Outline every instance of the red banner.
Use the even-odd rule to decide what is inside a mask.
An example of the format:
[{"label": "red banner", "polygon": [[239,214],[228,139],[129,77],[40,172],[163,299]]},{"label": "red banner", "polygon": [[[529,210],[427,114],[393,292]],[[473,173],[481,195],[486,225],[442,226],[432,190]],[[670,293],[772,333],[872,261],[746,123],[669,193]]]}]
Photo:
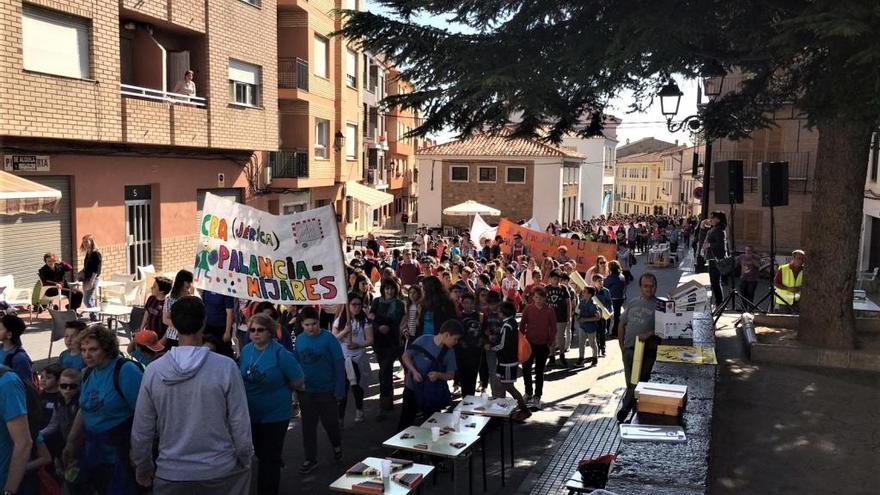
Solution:
[{"label": "red banner", "polygon": [[[547,256],[556,257],[558,246],[563,245],[567,246],[567,255],[576,261],[578,271],[585,272],[594,265],[598,256],[602,255],[608,260],[616,259],[616,245],[582,240],[575,240],[531,230],[518,225],[502,217],[498,226],[497,235],[502,237],[508,246],[513,242],[513,238],[516,233],[521,235],[523,243],[528,247],[530,256],[539,261]],[[510,248],[504,248],[505,253]]]}]

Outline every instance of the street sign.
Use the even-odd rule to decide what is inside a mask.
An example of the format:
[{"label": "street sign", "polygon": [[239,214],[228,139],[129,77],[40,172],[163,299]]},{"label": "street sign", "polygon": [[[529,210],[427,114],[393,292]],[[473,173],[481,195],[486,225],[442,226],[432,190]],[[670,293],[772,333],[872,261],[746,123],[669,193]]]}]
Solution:
[{"label": "street sign", "polygon": [[47,155],[4,155],[4,169],[9,172],[46,172],[50,171],[50,157]]}]

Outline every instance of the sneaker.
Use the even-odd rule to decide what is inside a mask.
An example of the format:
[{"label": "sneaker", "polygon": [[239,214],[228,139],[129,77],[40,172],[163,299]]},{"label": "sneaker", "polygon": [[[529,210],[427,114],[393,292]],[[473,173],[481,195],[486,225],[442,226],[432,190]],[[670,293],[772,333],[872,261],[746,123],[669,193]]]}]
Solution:
[{"label": "sneaker", "polygon": [[356,410],[356,412],[354,420],[356,423],[363,422],[364,420],[364,414],[363,410]]},{"label": "sneaker", "polygon": [[533,414],[526,408],[519,408],[513,415],[513,421],[520,423],[524,422],[528,418]]},{"label": "sneaker", "polygon": [[566,359],[560,359],[560,367],[563,368],[569,368],[569,364]]},{"label": "sneaker", "polygon": [[532,403],[533,407],[534,407],[539,410],[543,409],[543,405],[542,403],[541,396],[535,396]]},{"label": "sneaker", "polygon": [[584,361],[584,359],[583,358],[579,358],[576,363],[578,367],[579,366],[582,366]]},{"label": "sneaker", "polygon": [[598,357],[593,357],[591,363],[592,361],[592,366],[594,366],[594,367],[598,365]]},{"label": "sneaker", "polygon": [[299,467],[299,472],[302,476],[310,473],[316,469],[317,465],[317,461],[311,461],[307,460]]},{"label": "sneaker", "polygon": [[533,400],[533,394],[525,394],[524,399],[524,400],[527,404],[531,404]]},{"label": "sneaker", "polygon": [[292,406],[292,418],[298,418],[300,415],[300,407],[298,403],[293,403]]},{"label": "sneaker", "polygon": [[338,462],[342,460],[343,456],[342,450],[341,447],[334,447],[334,459]]}]

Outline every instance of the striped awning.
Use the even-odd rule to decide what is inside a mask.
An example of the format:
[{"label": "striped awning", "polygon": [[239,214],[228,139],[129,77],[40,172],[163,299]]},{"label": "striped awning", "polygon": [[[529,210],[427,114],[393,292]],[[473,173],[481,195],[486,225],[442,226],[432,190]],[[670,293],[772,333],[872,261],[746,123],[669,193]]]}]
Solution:
[{"label": "striped awning", "polygon": [[48,187],[7,172],[0,170],[0,215],[34,214],[43,212],[57,213],[62,195],[60,191]]},{"label": "striped awning", "polygon": [[394,196],[385,192],[377,190],[354,181],[348,181],[345,186],[346,190],[345,194],[366,205],[372,209],[376,209],[391,203],[394,201]]}]

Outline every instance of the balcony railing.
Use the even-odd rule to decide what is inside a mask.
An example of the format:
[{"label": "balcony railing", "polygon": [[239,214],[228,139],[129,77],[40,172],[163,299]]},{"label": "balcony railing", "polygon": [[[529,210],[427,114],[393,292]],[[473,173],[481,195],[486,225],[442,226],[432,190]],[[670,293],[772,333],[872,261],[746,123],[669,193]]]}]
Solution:
[{"label": "balcony railing", "polygon": [[148,88],[125,84],[120,84],[120,93],[125,96],[174,104],[179,104],[200,107],[204,107],[207,100],[203,97],[191,96]]},{"label": "balcony railing", "polygon": [[308,152],[303,150],[289,150],[287,151],[269,152],[269,158],[268,162],[271,169],[273,178],[308,178],[309,174],[309,159]]},{"label": "balcony railing", "polygon": [[[814,176],[815,156],[813,152],[784,152],[762,151],[715,151],[712,158],[713,162],[728,160],[743,160],[744,191],[749,192],[758,192],[760,187],[761,167],[761,162],[789,162],[789,172],[790,190],[794,191],[807,192],[811,191]],[[712,184],[714,184],[715,168],[712,168]]]},{"label": "balcony railing", "polygon": [[308,61],[298,58],[279,58],[278,73],[279,88],[292,89],[300,89],[308,91],[309,72]]}]

